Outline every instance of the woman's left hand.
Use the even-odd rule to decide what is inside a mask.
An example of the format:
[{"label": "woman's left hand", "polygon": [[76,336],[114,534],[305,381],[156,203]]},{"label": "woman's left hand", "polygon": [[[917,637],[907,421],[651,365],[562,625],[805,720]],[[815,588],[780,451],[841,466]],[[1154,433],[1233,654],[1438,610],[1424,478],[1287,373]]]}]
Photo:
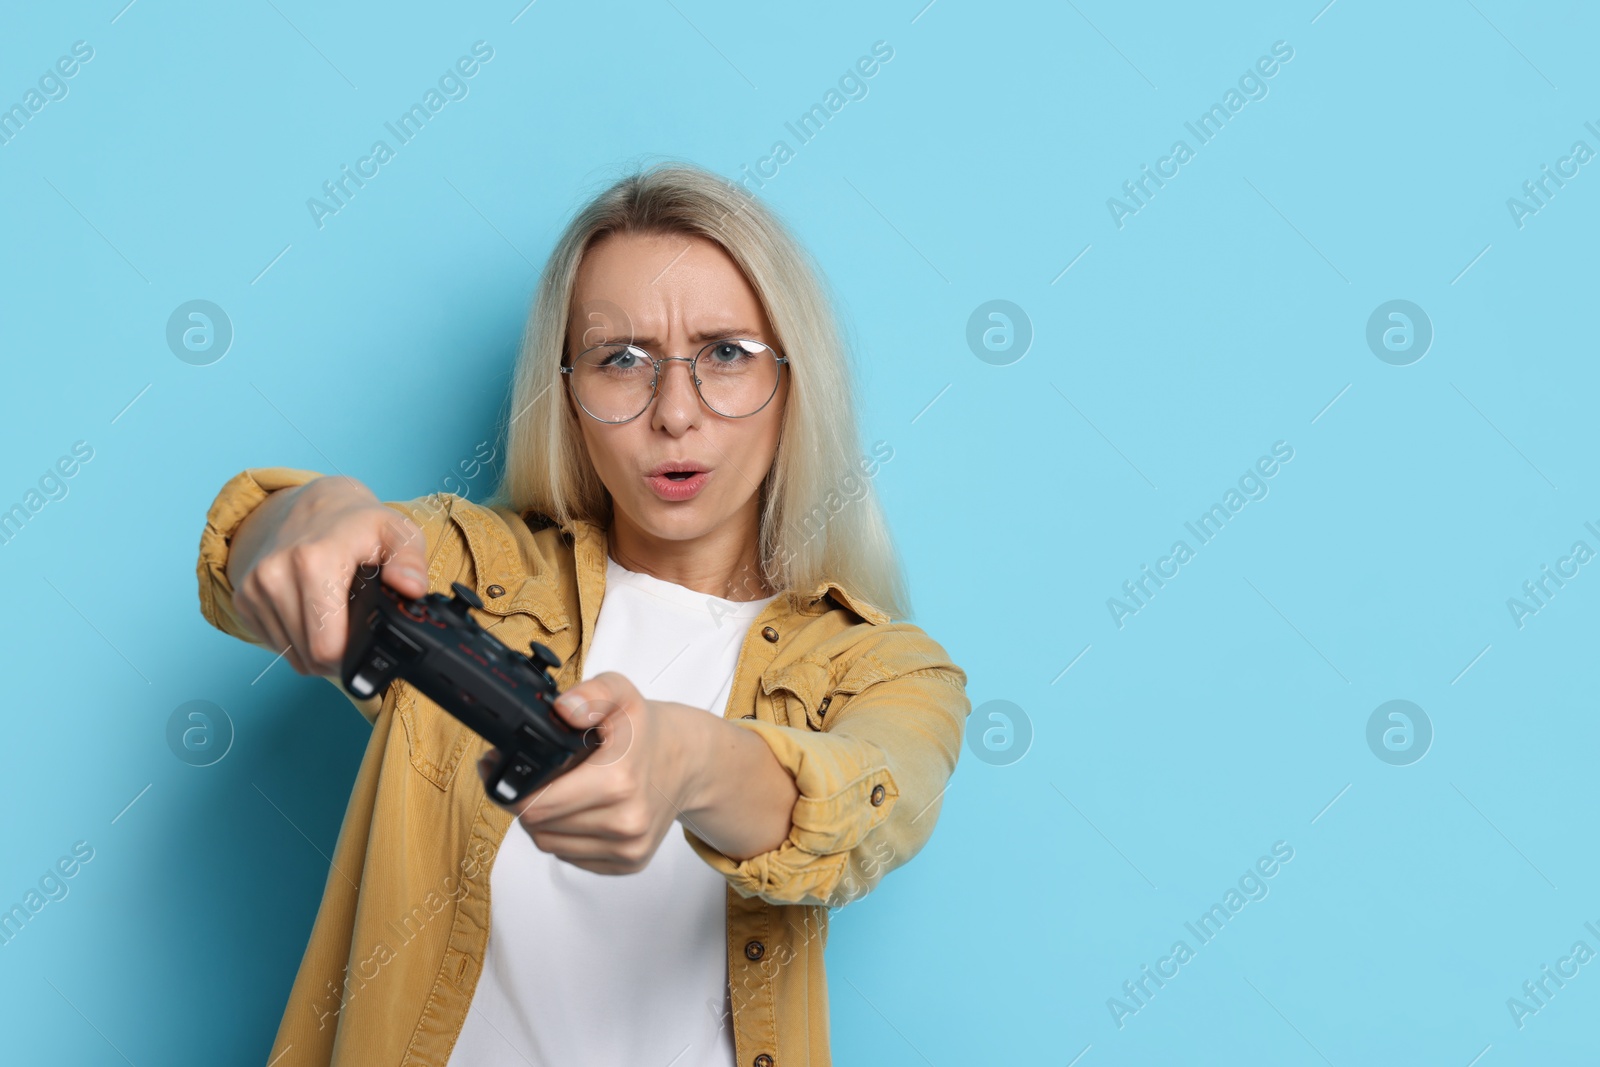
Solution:
[{"label": "woman's left hand", "polygon": [[[539,849],[593,873],[622,874],[637,872],[647,865],[676,819],[683,816],[701,754],[710,749],[710,731],[727,725],[706,711],[671,702],[646,700],[624,675],[606,671],[574,686],[555,701],[556,711],[573,727],[598,730],[602,744],[583,763],[515,805],[500,805],[513,812]],[[487,781],[492,752],[478,762],[479,775]]]}]

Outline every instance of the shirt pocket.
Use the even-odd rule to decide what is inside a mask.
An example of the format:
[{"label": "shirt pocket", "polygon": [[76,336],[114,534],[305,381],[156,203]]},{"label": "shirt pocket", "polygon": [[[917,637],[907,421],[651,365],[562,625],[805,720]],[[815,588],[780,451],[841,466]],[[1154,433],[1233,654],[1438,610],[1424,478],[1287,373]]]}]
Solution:
[{"label": "shirt pocket", "polygon": [[405,732],[411,766],[423,777],[442,791],[447,789],[469,750],[475,751],[478,744],[482,743],[473,732],[453,716],[405,682],[396,681],[395,713]]},{"label": "shirt pocket", "polygon": [[760,687],[762,696],[752,717],[787,726],[820,730],[825,712],[822,705],[829,676],[829,666],[826,659],[815,655],[808,655],[781,667],[771,669],[761,677]]},{"label": "shirt pocket", "polygon": [[892,672],[874,657],[862,656],[843,668],[843,673],[835,677],[838,666],[821,656],[808,655],[763,677],[761,687],[767,698],[768,714],[759,716],[783,725],[820,731],[836,718],[854,696],[872,684],[893,676]]},{"label": "shirt pocket", "polygon": [[[486,748],[487,742],[454,716],[406,682],[395,682],[397,688],[395,711],[405,730],[410,761],[416,771],[441,790],[447,790],[456,773],[465,773],[476,779],[475,761],[478,753]],[[491,635],[514,651],[527,653],[529,640],[537,639],[547,643],[551,640],[531,614],[516,612],[501,618],[480,616],[479,621]],[[560,678],[571,672],[563,656],[563,668],[554,673]],[[471,764],[462,772],[463,760]]]}]

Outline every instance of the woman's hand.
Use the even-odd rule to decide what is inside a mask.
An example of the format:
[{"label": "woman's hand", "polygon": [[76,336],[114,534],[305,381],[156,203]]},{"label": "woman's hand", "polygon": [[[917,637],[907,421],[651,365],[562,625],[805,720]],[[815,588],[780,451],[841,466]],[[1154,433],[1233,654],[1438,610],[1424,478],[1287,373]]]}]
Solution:
[{"label": "woman's hand", "polygon": [[[704,710],[673,702],[646,700],[624,675],[606,671],[574,686],[555,701],[556,710],[572,726],[599,731],[602,746],[580,765],[510,809],[538,848],[585,870],[603,874],[632,874],[646,867],[675,820],[724,853],[741,859],[776,847],[787,836],[797,789],[764,740]],[[480,777],[487,781],[490,753],[479,764]]]},{"label": "woman's hand", "polygon": [[347,477],[320,477],[295,488],[274,491],[240,524],[230,547],[227,570],[240,620],[255,634],[284,655],[299,674],[338,675],[347,640],[347,596],[359,568],[370,577],[374,563],[380,567],[383,582],[413,598],[427,593],[422,531],[405,516],[382,504],[367,486]]}]

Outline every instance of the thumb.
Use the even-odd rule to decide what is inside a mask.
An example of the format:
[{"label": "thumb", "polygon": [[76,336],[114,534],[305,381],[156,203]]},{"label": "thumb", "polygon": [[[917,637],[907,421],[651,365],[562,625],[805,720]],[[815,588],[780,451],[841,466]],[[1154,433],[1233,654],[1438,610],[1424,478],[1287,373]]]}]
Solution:
[{"label": "thumb", "polygon": [[634,726],[630,712],[642,707],[644,702],[636,687],[624,676],[616,672],[603,672],[572,687],[553,702],[558,715],[571,726],[591,734],[590,743],[598,742],[603,751],[590,758],[593,763],[615,762],[631,748]]},{"label": "thumb", "polygon": [[561,718],[569,725],[579,729],[586,729],[598,726],[618,709],[622,702],[609,677],[612,672],[605,672],[571,687],[555,699],[554,706]]}]

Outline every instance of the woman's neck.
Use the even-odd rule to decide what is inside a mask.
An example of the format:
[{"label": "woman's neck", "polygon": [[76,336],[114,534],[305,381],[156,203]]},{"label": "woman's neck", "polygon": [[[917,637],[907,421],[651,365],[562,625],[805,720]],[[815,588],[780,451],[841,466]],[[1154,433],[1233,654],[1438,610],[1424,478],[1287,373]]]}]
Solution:
[{"label": "woman's neck", "polygon": [[660,537],[643,530],[617,513],[608,532],[608,548],[611,558],[626,570],[649,575],[717,598],[741,602],[766,598],[774,592],[762,578],[756,542],[757,531],[753,524],[734,521],[698,537],[680,540]]}]

